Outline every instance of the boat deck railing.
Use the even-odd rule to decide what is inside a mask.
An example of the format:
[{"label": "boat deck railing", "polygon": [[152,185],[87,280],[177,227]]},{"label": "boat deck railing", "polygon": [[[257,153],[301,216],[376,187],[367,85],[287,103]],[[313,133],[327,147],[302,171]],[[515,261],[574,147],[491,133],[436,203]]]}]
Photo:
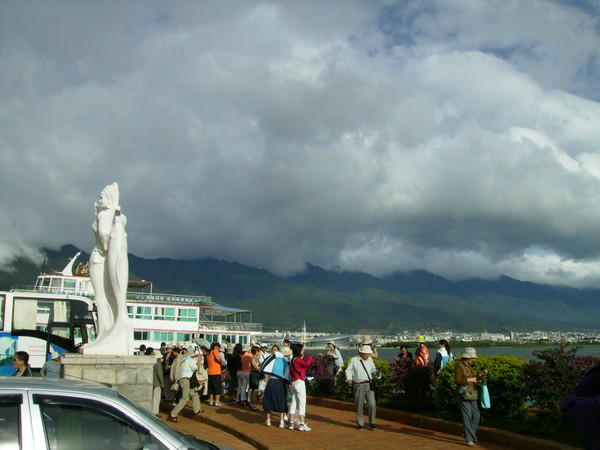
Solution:
[{"label": "boat deck railing", "polygon": [[[146,293],[132,291],[127,293],[127,300],[132,301],[146,303],[184,304],[198,306],[211,306],[213,303],[211,297],[207,296],[180,295],[174,294]],[[61,289],[50,287],[38,287],[31,285],[18,285],[12,287],[12,291],[23,292],[34,292],[72,295],[76,295],[93,298],[94,292],[84,292],[80,290],[65,288]]]},{"label": "boat deck railing", "polygon": [[80,290],[67,288],[60,289],[46,286],[40,287],[35,286],[31,285],[16,285],[11,287],[11,291],[16,292],[25,292],[48,293],[64,295],[76,295],[91,298],[95,297],[93,292],[84,292]]},{"label": "boat deck railing", "polygon": [[132,301],[146,303],[161,303],[184,304],[199,306],[211,306],[213,302],[211,297],[205,296],[180,295],[174,294],[168,294],[152,293],[152,294],[136,292],[127,292],[127,300]]},{"label": "boat deck railing", "polygon": [[202,330],[218,331],[233,332],[262,332],[262,323],[244,322],[231,322],[211,321],[207,321],[199,320],[199,329]]}]

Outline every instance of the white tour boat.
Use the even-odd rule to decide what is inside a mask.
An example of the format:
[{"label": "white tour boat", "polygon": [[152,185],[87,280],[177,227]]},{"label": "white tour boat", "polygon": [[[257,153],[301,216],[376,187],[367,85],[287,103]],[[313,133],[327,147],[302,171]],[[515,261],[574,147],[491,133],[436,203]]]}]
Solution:
[{"label": "white tour boat", "polygon": [[[152,282],[144,280],[129,280],[127,302],[128,313],[133,325],[133,338],[136,349],[142,344],[158,348],[162,342],[171,343],[178,343],[192,342],[198,339],[205,339],[211,342],[224,342],[228,337],[232,344],[238,343],[247,344],[254,340],[254,336],[262,334],[262,324],[252,322],[252,311],[228,307],[216,303],[208,296],[165,294],[153,292]],[[94,294],[91,281],[87,272],[87,267],[80,264],[73,270],[74,263],[81,252],[79,252],[60,273],[40,273],[33,288],[35,292],[78,296],[94,299]]]}]

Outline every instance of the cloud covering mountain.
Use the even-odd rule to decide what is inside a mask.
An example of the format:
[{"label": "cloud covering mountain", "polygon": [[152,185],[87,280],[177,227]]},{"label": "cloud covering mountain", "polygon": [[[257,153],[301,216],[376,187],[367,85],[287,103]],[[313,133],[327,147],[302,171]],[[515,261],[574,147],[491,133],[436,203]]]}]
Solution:
[{"label": "cloud covering mountain", "polygon": [[425,269],[451,279],[505,275],[529,281],[600,287],[600,27],[598,3],[582,1],[440,1],[172,2],[1,2],[0,13],[0,260],[6,264],[14,255],[34,256],[37,248],[71,242],[82,248],[93,248],[93,203],[104,185],[118,181],[128,225],[130,251],[143,257],[202,258],[210,256],[264,268],[283,276],[303,270],[307,261],[320,266],[364,271],[379,276],[397,271]]}]

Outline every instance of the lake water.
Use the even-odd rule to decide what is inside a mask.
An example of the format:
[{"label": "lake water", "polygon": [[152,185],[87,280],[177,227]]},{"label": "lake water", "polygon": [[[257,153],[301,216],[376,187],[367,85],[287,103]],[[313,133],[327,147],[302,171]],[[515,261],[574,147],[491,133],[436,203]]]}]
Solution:
[{"label": "lake water", "polygon": [[[545,350],[555,348],[558,346],[532,346],[530,347],[486,347],[476,348],[478,355],[513,355],[525,360],[529,360],[536,359],[532,353],[537,350]],[[587,346],[581,346],[576,355],[582,356],[589,355],[600,357],[600,345],[591,345]],[[400,353],[400,349],[390,348],[378,348],[379,359],[392,360]],[[357,350],[353,349],[340,349],[342,355],[345,360],[357,354]],[[315,355],[320,352],[326,354],[327,349],[305,348],[305,352]],[[455,355],[464,353],[464,347],[453,347],[452,351]],[[437,346],[434,348],[429,348],[429,355],[432,362],[435,357]],[[414,355],[415,346],[408,349]]]}]

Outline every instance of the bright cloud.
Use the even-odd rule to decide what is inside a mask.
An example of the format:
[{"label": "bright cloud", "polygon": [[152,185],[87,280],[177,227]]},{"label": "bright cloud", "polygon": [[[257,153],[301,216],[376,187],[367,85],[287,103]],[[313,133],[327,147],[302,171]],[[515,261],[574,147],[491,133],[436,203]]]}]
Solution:
[{"label": "bright cloud", "polygon": [[128,225],[130,251],[143,257],[201,258],[209,256],[242,262],[283,274],[302,270],[305,262],[384,275],[397,270],[426,269],[451,278],[509,276],[542,282],[600,286],[594,271],[600,268],[600,147],[600,74],[598,10],[586,3],[549,1],[513,2],[187,2],[3,2],[0,18],[0,165],[0,262],[7,263],[14,254],[35,254],[37,248],[70,243],[91,250],[93,203],[104,185],[119,181]]}]

